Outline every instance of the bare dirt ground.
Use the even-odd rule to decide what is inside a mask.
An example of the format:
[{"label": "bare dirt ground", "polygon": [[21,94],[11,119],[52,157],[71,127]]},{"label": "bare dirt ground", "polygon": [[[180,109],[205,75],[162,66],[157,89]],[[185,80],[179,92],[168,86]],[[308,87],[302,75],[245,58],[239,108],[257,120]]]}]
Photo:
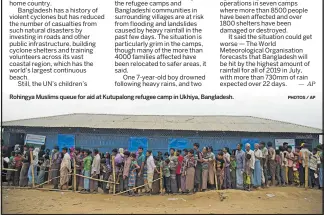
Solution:
[{"label": "bare dirt ground", "polygon": [[[2,188],[2,212],[7,214],[9,213],[22,214],[42,214],[49,213],[53,214],[66,213],[76,213],[80,214],[97,213],[134,214],[139,213],[149,213],[166,214],[177,213],[198,214],[202,213],[213,214],[220,213],[224,214],[231,213],[256,214],[260,213],[275,214],[282,214],[286,213],[295,214],[322,214],[322,191],[317,189],[312,189],[306,190],[302,188],[288,187],[275,187],[248,192],[236,190],[212,191],[190,195],[141,196],[137,197],[120,196],[116,196],[104,194],[82,194],[78,193],[34,190],[10,189]],[[222,202],[220,199],[220,195],[216,192],[221,192],[225,198]],[[275,196],[269,197],[265,194],[274,194]]]}]

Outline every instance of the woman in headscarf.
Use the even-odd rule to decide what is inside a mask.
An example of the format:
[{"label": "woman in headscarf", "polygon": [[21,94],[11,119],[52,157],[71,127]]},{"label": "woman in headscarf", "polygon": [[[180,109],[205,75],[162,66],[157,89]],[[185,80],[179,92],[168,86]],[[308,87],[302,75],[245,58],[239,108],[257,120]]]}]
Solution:
[{"label": "woman in headscarf", "polygon": [[211,189],[215,189],[215,173],[216,169],[215,164],[215,153],[214,155],[212,146],[209,146],[208,149],[208,162],[209,160],[208,165],[208,182],[210,186]]},{"label": "woman in headscarf", "polygon": [[67,152],[67,148],[65,146],[62,150],[63,154],[63,157],[60,168],[60,187],[63,191],[64,190],[68,189],[68,184],[70,176],[68,175],[72,172],[71,165],[71,160],[70,156]]},{"label": "woman in headscarf", "polygon": [[40,150],[39,148],[35,148],[32,153],[33,155],[33,161],[29,167],[28,174],[28,182],[30,186],[31,186],[33,182],[32,169],[33,167],[34,183],[35,185],[37,182],[37,172],[38,158],[38,154]]}]

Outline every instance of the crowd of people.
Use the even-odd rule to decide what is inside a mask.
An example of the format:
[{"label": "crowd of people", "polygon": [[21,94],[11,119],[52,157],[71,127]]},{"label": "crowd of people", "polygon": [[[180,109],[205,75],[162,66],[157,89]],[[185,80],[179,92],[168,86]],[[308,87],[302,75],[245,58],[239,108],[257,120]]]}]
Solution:
[{"label": "crowd of people", "polygon": [[[199,143],[194,143],[192,148],[183,150],[171,148],[169,152],[159,152],[154,157],[150,149],[144,154],[143,147],[139,147],[135,153],[122,148],[113,150],[104,154],[97,149],[92,150],[77,148],[62,148],[61,153],[56,145],[52,151],[36,148],[26,145],[20,150],[13,151],[8,161],[8,169],[15,169],[15,171],[7,170],[7,180],[10,185],[25,187],[34,185],[43,186],[45,181],[50,180],[55,189],[70,189],[74,187],[82,193],[97,193],[100,186],[104,193],[123,192],[127,195],[133,195],[158,194],[162,191],[168,194],[173,194],[177,193],[188,194],[216,189],[240,189],[249,191],[274,186],[305,186],[305,171],[308,167],[308,186],[322,188],[323,184],[323,148],[320,144],[311,152],[302,144],[294,149],[285,143],[276,150],[271,142],[267,143],[261,142],[255,145],[252,151],[250,144],[246,143],[243,150],[243,144],[238,144],[236,149],[232,150],[226,147],[214,153],[212,146],[200,147]],[[73,169],[80,176],[76,176],[76,185],[74,185],[73,174]]]}]

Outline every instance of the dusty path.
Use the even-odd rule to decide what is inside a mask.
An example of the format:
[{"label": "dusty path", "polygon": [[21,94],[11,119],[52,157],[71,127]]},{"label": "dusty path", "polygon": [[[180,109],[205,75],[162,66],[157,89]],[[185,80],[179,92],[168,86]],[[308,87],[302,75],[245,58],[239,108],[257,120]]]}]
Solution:
[{"label": "dusty path", "polygon": [[[148,213],[189,213],[193,214],[206,213],[210,214],[215,213],[234,213],[255,214],[259,213],[278,214],[286,213],[295,214],[322,214],[322,191],[317,189],[305,191],[301,188],[287,187],[283,188],[279,187],[277,188],[270,188],[262,190],[249,192],[244,191],[232,190],[223,191],[225,198],[222,202],[217,192],[211,191],[189,195],[149,196],[132,197],[124,196],[116,196],[100,194],[83,194],[68,192],[43,191],[37,190],[2,189],[2,209],[3,213],[14,213],[18,214],[39,213],[77,213],[81,214],[92,213],[106,213],[125,214]],[[275,196],[270,198],[265,194],[274,194]]]}]

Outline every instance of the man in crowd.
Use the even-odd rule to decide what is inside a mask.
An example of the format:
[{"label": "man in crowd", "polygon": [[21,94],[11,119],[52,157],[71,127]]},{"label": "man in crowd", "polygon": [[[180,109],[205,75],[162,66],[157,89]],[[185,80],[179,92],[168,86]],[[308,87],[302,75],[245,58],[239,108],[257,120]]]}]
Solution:
[{"label": "man in crowd", "polygon": [[[254,176],[255,161],[254,150],[253,152],[250,148],[250,144],[248,143],[246,143],[245,146],[246,151],[245,154],[249,154],[251,155],[247,157],[251,157],[248,160],[249,160],[249,168],[247,168],[248,170],[248,177],[249,175],[251,180],[252,180]],[[245,162],[247,160],[247,159],[246,158]],[[245,188],[247,188],[246,185]],[[251,186],[251,183],[250,184]]]},{"label": "man in crowd", "polygon": [[[145,160],[145,156],[143,152],[143,147],[140,146],[138,149],[137,165],[141,166],[139,167],[141,168],[137,169],[136,186],[136,187],[144,185],[144,168]],[[142,194],[142,191],[144,187],[141,187],[137,189],[137,193],[139,190]]]},{"label": "man in crowd", "polygon": [[262,185],[265,187],[269,187],[268,184],[268,150],[265,146],[265,142],[260,142],[260,149],[262,153],[261,164],[261,173],[262,173],[261,177],[262,181]]},{"label": "man in crowd", "polygon": [[184,157],[183,159],[183,156],[181,154],[181,150],[178,150],[177,149],[176,154],[178,161],[176,169],[176,176],[177,188],[178,190],[181,189],[181,169]]},{"label": "man in crowd", "polygon": [[[100,163],[101,159],[100,156],[98,149],[94,149],[94,157],[91,168],[91,177],[95,179],[99,179],[100,169]],[[98,181],[96,180],[91,180],[90,183],[90,192],[95,193],[99,192],[98,191]]]},{"label": "man in crowd", "polygon": [[268,158],[271,178],[271,186],[275,186],[275,182],[276,166],[275,157],[276,155],[275,150],[272,146],[272,142],[268,142]]},{"label": "man in crowd", "polygon": [[195,158],[197,162],[196,164],[195,173],[195,185],[194,192],[198,192],[201,191],[202,175],[202,168],[203,156],[199,149],[199,143],[194,143],[193,146],[195,154]]},{"label": "man in crowd", "polygon": [[63,158],[60,167],[60,189],[64,190],[68,189],[68,185],[70,178],[70,174],[72,173],[71,164],[71,158],[69,154],[67,152],[68,149],[65,146],[63,149],[62,147]]},{"label": "man in crowd", "polygon": [[170,177],[171,189],[171,193],[177,193],[178,191],[176,176],[176,171],[178,164],[178,159],[175,153],[175,149],[173,148],[171,148],[170,151],[170,158],[169,156],[170,164]]},{"label": "man in crowd", "polygon": [[120,189],[121,193],[122,191],[126,191],[128,188],[128,181],[129,173],[131,165],[132,159],[130,156],[130,152],[129,151],[125,151],[124,154],[124,162],[122,178],[123,181],[122,182],[120,185]]},{"label": "man in crowd", "polygon": [[[74,156],[76,165],[75,167],[76,169],[76,174],[81,174],[82,163],[83,157],[83,152],[80,151],[82,151],[81,148],[77,147],[76,147],[74,152]],[[76,178],[76,191],[80,190],[79,189],[79,185],[80,186],[82,187],[83,185],[82,180],[83,182],[82,177],[78,176]]]},{"label": "man in crowd", "polygon": [[152,189],[153,178],[154,172],[155,171],[159,173],[159,170],[156,169],[156,167],[152,153],[152,151],[151,150],[147,150],[147,154],[146,152],[147,158],[147,173],[148,189],[149,189],[148,192],[151,193]]},{"label": "man in crowd", "polygon": [[225,167],[224,170],[224,188],[227,189],[231,188],[231,184],[230,169],[230,155],[228,151],[229,151],[228,147],[224,147],[226,148],[223,148],[223,155]]},{"label": "man in crowd", "polygon": [[187,165],[188,159],[188,151],[189,150],[185,149],[183,151],[183,160],[181,164],[181,170],[180,168],[181,178],[181,189],[182,193],[185,193],[187,191],[186,186],[186,174],[185,170]]},{"label": "man in crowd", "polygon": [[52,179],[54,187],[54,189],[58,189],[59,180],[58,179],[60,167],[62,159],[61,155],[59,151],[59,147],[57,146],[55,146],[54,149],[54,153],[52,159],[52,164],[51,168],[52,174]]},{"label": "man in crowd", "polygon": [[236,187],[239,189],[243,189],[243,176],[245,161],[245,153],[242,149],[242,145],[240,142],[237,146],[237,149],[235,155],[237,168],[236,166]]},{"label": "man in crowd", "polygon": [[27,145],[24,145],[23,150],[22,162],[23,162],[20,174],[20,179],[19,186],[22,187],[26,187],[28,184],[28,176],[27,178],[30,162],[30,154]]}]

